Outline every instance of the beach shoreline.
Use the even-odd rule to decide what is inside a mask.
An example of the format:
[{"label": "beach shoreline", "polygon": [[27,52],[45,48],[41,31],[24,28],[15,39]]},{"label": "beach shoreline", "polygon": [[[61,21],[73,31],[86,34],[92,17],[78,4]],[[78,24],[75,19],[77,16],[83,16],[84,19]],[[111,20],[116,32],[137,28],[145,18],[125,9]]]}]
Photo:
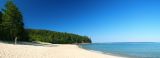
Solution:
[{"label": "beach shoreline", "polygon": [[123,58],[121,57],[125,58],[127,57],[119,55],[118,55],[110,53],[106,53],[101,51],[92,50],[84,48],[80,46],[79,47],[79,48],[84,49],[88,51],[90,51],[96,53],[108,55],[113,56],[120,57]]},{"label": "beach shoreline", "polygon": [[103,53],[99,53],[92,51],[87,50],[79,47],[78,45],[66,44],[54,44],[41,46],[27,45],[22,45],[20,44],[16,45],[12,44],[0,43],[0,58],[124,58],[122,57],[116,56],[104,54]]}]

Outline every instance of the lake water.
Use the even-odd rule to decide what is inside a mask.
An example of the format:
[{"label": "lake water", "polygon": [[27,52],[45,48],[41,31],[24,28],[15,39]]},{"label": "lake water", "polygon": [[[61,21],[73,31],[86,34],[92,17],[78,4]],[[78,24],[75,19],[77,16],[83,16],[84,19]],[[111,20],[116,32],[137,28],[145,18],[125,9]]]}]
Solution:
[{"label": "lake water", "polygon": [[114,55],[127,57],[130,58],[160,58],[160,43],[150,42],[121,42],[117,43],[98,43],[88,44],[84,44],[80,45],[82,48],[90,50],[98,51],[103,53],[110,54]]}]

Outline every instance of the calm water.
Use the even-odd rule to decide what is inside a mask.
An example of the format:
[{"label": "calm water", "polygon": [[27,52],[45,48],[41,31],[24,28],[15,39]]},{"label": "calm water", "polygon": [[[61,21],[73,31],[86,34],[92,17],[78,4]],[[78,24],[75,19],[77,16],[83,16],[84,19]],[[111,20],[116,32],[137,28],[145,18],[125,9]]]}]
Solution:
[{"label": "calm water", "polygon": [[123,56],[131,58],[160,58],[160,43],[148,42],[143,42],[133,43],[127,42],[129,43],[101,43],[87,44],[82,44],[81,47],[87,49],[91,50],[98,51],[105,53],[110,54],[121,56]]}]

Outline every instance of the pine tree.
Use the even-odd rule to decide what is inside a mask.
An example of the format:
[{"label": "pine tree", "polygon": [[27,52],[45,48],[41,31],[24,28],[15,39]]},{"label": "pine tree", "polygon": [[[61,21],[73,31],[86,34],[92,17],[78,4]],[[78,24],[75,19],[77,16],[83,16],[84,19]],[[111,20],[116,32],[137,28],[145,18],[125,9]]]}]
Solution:
[{"label": "pine tree", "polygon": [[3,35],[2,30],[2,12],[0,10],[0,39],[2,39],[2,33]]},{"label": "pine tree", "polygon": [[0,10],[0,25],[2,22],[2,12]]},{"label": "pine tree", "polygon": [[23,22],[23,18],[21,13],[14,3],[12,2],[14,1],[8,0],[6,4],[5,5],[5,9],[3,9],[3,13],[4,13],[2,17],[4,26],[5,26],[5,29],[9,31],[9,34],[8,34],[10,38],[8,39],[10,40],[14,40],[12,39],[17,40],[17,38],[21,38],[23,34],[24,30],[24,29],[23,25],[24,26]]}]

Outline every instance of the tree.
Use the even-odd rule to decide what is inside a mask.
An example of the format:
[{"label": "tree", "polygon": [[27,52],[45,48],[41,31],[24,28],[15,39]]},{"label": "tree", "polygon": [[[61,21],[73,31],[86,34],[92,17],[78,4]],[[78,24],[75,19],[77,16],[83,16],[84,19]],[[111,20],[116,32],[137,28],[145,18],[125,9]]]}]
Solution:
[{"label": "tree", "polygon": [[[0,10],[0,37],[2,37],[2,33],[3,35],[2,30],[2,12]],[[0,38],[1,39],[3,38]]]},{"label": "tree", "polygon": [[5,9],[3,9],[3,13],[4,13],[2,17],[3,19],[3,23],[5,27],[5,29],[9,31],[9,34],[8,34],[10,38],[9,39],[9,40],[13,40],[14,39],[16,43],[17,38],[22,38],[22,37],[24,30],[23,18],[21,13],[14,3],[12,2],[14,1],[8,0],[6,4],[5,5]]},{"label": "tree", "polygon": [[2,12],[0,10],[0,25],[2,22]]}]

